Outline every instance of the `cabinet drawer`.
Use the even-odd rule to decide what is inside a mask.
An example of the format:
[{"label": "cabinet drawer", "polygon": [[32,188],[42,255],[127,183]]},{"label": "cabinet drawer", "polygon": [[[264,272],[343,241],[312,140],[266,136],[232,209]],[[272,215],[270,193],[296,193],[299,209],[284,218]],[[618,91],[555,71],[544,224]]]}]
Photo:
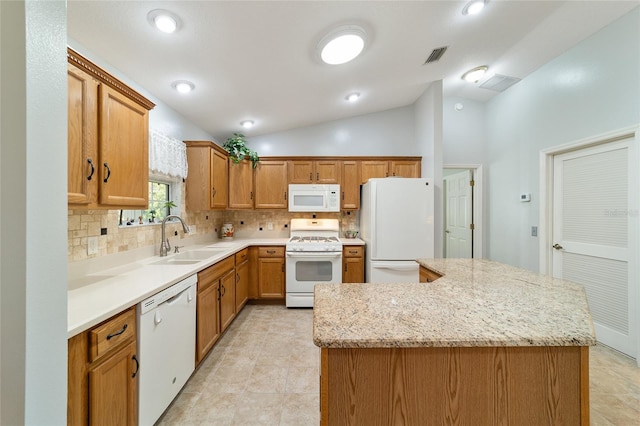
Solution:
[{"label": "cabinet drawer", "polygon": [[198,273],[198,290],[201,291],[208,287],[212,283],[225,273],[235,268],[235,263],[234,256],[229,256],[223,260],[213,265]]},{"label": "cabinet drawer", "polygon": [[129,340],[136,337],[136,321],[135,306],[128,310],[106,321],[106,322],[91,329],[88,334],[89,340],[90,361],[93,362]]},{"label": "cabinet drawer", "polygon": [[258,249],[259,257],[284,257],[285,249],[285,247],[279,246],[272,246],[268,247],[259,247]]},{"label": "cabinet drawer", "polygon": [[343,249],[343,256],[346,257],[363,257],[364,251],[364,246],[344,246]]},{"label": "cabinet drawer", "polygon": [[248,248],[246,248],[235,254],[235,261],[236,265],[238,265],[247,260],[248,260]]}]

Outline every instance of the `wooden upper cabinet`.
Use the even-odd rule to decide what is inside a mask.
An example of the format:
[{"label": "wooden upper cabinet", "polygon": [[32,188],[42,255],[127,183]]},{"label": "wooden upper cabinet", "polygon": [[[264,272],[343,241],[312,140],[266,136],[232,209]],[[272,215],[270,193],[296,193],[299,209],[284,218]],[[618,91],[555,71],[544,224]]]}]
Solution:
[{"label": "wooden upper cabinet", "polygon": [[210,205],[212,209],[226,209],[228,202],[228,156],[225,151],[223,152],[214,147],[210,151],[211,158],[210,162],[211,166],[210,176],[212,189],[211,194]]},{"label": "wooden upper cabinet", "polygon": [[340,181],[340,162],[336,160],[290,160],[288,163],[288,183],[293,184],[338,184]]},{"label": "wooden upper cabinet", "polygon": [[100,89],[100,136],[99,153],[101,163],[98,167],[101,185],[99,200],[100,204],[113,206],[146,207],[148,203],[148,110],[111,88],[101,84]]},{"label": "wooden upper cabinet", "polygon": [[229,187],[228,199],[229,197],[228,209],[252,209],[254,204],[253,171],[253,167],[252,162],[248,160],[244,160],[238,163],[235,163],[229,158],[228,171]]},{"label": "wooden upper cabinet", "polygon": [[421,160],[391,160],[390,163],[390,176],[413,178],[417,178],[421,177]]},{"label": "wooden upper cabinet", "polygon": [[96,168],[98,159],[97,154],[98,120],[97,114],[98,106],[98,82],[88,74],[69,64],[68,69],[68,204],[87,204],[96,202],[98,177]]},{"label": "wooden upper cabinet", "polygon": [[363,184],[367,182],[369,178],[381,178],[393,176],[398,177],[417,178],[421,177],[421,159],[418,157],[408,157],[404,158],[384,158],[373,160],[363,160],[361,163],[361,183]]},{"label": "wooden upper cabinet", "polygon": [[345,210],[357,210],[360,206],[360,186],[361,182],[360,177],[360,161],[354,160],[346,160],[341,162],[342,166],[341,200],[341,208]]},{"label": "wooden upper cabinet", "polygon": [[128,208],[135,207],[146,208],[148,203],[148,113],[155,105],[96,65],[72,50],[68,49],[68,202],[70,206],[78,208]]},{"label": "wooden upper cabinet", "polygon": [[255,209],[288,209],[287,193],[288,191],[287,178],[287,161],[271,160],[260,160],[254,174],[255,182]]},{"label": "wooden upper cabinet", "polygon": [[389,160],[363,160],[361,163],[361,183],[363,184],[367,182],[369,178],[383,178],[389,176]]},{"label": "wooden upper cabinet", "polygon": [[228,181],[228,162],[225,149],[210,141],[185,141],[187,148],[187,159],[189,171],[186,181],[186,210],[191,211],[203,211],[215,209],[225,209],[227,205]]}]

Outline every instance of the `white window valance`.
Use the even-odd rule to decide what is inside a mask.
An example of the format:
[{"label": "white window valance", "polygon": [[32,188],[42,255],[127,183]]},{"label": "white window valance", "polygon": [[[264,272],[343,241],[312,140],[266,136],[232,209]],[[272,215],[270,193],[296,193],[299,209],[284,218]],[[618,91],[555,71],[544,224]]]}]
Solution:
[{"label": "white window valance", "polygon": [[187,177],[188,167],[187,163],[186,146],[182,141],[169,137],[154,129],[149,129],[149,168],[152,173],[158,173],[182,179]]}]

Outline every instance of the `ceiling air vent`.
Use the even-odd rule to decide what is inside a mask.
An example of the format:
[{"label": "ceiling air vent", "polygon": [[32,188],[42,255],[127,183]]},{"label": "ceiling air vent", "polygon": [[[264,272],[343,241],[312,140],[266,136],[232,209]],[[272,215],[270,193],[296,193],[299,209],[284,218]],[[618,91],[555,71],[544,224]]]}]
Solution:
[{"label": "ceiling air vent", "polygon": [[445,47],[441,47],[434,49],[426,60],[423,65],[426,64],[436,62],[441,58],[446,51],[448,47],[449,46],[443,46]]},{"label": "ceiling air vent", "polygon": [[484,82],[478,87],[482,88],[487,89],[499,92],[506,90],[507,88],[520,81],[520,79],[515,77],[506,76],[498,74],[496,74]]}]

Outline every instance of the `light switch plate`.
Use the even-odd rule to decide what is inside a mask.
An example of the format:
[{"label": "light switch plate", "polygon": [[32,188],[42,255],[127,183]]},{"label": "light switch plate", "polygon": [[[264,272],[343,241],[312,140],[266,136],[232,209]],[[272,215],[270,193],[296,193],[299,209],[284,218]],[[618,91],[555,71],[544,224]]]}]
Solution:
[{"label": "light switch plate", "polygon": [[90,255],[96,255],[98,252],[98,238],[99,237],[96,236],[92,237],[88,237],[87,246],[87,254]]}]

